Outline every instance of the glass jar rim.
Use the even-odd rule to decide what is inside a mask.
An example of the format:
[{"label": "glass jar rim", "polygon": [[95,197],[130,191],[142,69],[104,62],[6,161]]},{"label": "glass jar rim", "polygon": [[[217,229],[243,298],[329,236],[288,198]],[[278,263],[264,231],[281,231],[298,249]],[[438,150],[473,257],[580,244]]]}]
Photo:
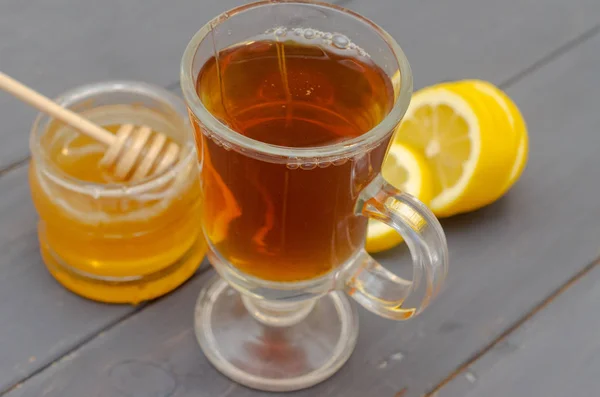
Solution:
[{"label": "glass jar rim", "polygon": [[42,168],[48,178],[70,190],[83,194],[90,194],[95,196],[112,197],[141,194],[164,185],[172,180],[183,168],[188,166],[191,161],[195,161],[196,153],[193,139],[191,123],[186,115],[186,107],[182,100],[174,94],[161,87],[143,82],[122,80],[111,80],[102,82],[90,83],[73,88],[65,92],[54,99],[56,103],[64,107],[69,107],[87,99],[91,99],[104,94],[117,93],[130,93],[151,98],[166,105],[181,117],[183,124],[188,130],[188,138],[185,143],[187,153],[171,168],[157,176],[150,176],[135,182],[117,183],[98,183],[81,180],[70,175],[59,168],[50,157],[49,153],[43,148],[40,139],[43,135],[48,125],[54,118],[43,113],[38,113],[32,125],[29,140],[30,151],[38,169]]},{"label": "glass jar rim", "polygon": [[[183,95],[190,110],[199,120],[204,127],[233,146],[232,148],[267,161],[283,163],[294,162],[329,162],[350,157],[357,152],[377,145],[400,122],[408,107],[413,89],[412,74],[408,61],[402,49],[389,33],[375,23],[355,12],[337,5],[311,0],[261,0],[234,8],[219,15],[212,19],[196,32],[186,47],[181,63],[180,80]],[[382,121],[370,130],[360,136],[335,144],[316,147],[296,148],[269,144],[245,136],[231,129],[215,117],[203,104],[196,91],[196,86],[193,76],[193,66],[194,58],[200,46],[208,36],[214,27],[231,18],[248,10],[265,6],[272,6],[282,4],[311,5],[335,10],[355,18],[373,28],[385,42],[395,57],[398,64],[400,81],[399,90],[395,103],[390,111]]]}]

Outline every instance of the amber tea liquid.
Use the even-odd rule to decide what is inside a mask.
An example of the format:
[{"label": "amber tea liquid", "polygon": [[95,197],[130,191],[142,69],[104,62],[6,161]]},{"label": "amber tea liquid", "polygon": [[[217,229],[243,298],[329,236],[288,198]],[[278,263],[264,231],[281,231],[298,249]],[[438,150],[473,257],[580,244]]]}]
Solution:
[{"label": "amber tea liquid", "polygon": [[[379,173],[390,137],[369,152],[327,164],[312,162],[283,164],[261,160],[228,148],[204,134],[199,125],[195,123],[199,153],[202,162],[203,224],[209,242],[223,258],[245,273],[266,280],[287,282],[311,279],[320,276],[341,265],[363,246],[367,220],[354,214],[354,208],[359,192]],[[224,50],[207,61],[200,71],[197,82],[197,94],[212,114],[235,131],[260,142],[292,148],[320,147],[340,143],[362,135],[381,122],[394,105],[394,95],[390,78],[362,50],[343,37],[311,30],[281,28]]]}]

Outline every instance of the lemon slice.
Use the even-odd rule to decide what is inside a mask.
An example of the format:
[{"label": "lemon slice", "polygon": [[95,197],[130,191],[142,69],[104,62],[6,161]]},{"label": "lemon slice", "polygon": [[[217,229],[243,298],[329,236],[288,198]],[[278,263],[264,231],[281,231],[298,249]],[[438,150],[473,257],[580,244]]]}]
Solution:
[{"label": "lemon slice", "polygon": [[444,217],[476,209],[496,199],[504,187],[513,164],[516,150],[513,139],[507,139],[507,131],[499,131],[495,129],[495,118],[486,106],[475,100],[467,100],[465,92],[440,86],[423,89],[416,92],[404,117],[395,134],[394,143],[402,143],[420,152],[425,158],[432,172],[432,199],[429,206],[437,216]]},{"label": "lemon slice", "polygon": [[[382,174],[386,181],[395,187],[414,196],[424,203],[428,203],[431,198],[431,173],[425,160],[420,154],[406,146],[401,144],[396,143],[391,145],[382,167]],[[397,245],[403,241],[402,237],[392,228],[379,221],[370,219],[368,223],[367,237],[365,247],[368,252],[373,253],[389,249]]]}]

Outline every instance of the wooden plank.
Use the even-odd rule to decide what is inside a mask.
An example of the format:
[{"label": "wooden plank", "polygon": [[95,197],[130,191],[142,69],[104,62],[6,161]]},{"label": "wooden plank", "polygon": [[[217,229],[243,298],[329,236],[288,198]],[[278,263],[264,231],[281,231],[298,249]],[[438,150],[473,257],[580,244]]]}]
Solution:
[{"label": "wooden plank", "polygon": [[[244,1],[240,0],[198,1],[178,1],[145,0],[86,2],[68,0],[43,1],[4,0],[0,7],[0,69],[52,97],[79,84],[108,79],[133,79],[167,85],[177,82],[182,52],[192,34],[211,17]],[[485,78],[498,83],[517,73],[560,45],[579,35],[598,22],[600,3],[595,0],[546,0],[543,5],[535,1],[507,0],[502,2],[490,0],[420,1],[378,1],[375,8],[370,1],[337,1],[372,18],[392,34],[405,49],[414,71],[416,88],[445,79],[469,76]],[[0,148],[0,170],[27,155],[27,135],[36,112],[6,95],[0,94],[0,115],[5,143]]]},{"label": "wooden plank", "polygon": [[119,320],[133,311],[132,307],[102,305],[83,300],[68,292],[56,283],[46,270],[39,256],[36,231],[36,216],[32,208],[27,182],[27,167],[22,167],[3,176],[0,180],[0,226],[0,329],[0,390],[4,389],[36,370],[48,364],[94,334],[100,329]]},{"label": "wooden plank", "polygon": [[598,334],[600,323],[597,307],[600,300],[600,266],[595,266],[588,275],[572,286],[540,312],[463,371],[437,393],[441,397],[476,397],[535,396],[597,396],[600,383],[597,372],[600,367],[600,341]]},{"label": "wooden plank", "polygon": [[[485,209],[445,221],[452,262],[446,288],[438,300],[417,319],[399,324],[360,310],[361,329],[357,349],[347,364],[331,379],[311,389],[293,394],[297,396],[391,396],[398,393],[404,397],[422,395],[493,340],[599,255],[596,236],[600,234],[599,185],[595,183],[600,162],[597,150],[600,139],[597,133],[600,117],[594,106],[600,101],[597,73],[600,62],[600,36],[596,35],[537,71],[508,90],[523,111],[529,123],[531,141],[530,164],[519,183],[505,198]],[[100,390],[111,395],[132,395],[132,390],[158,396],[168,384],[173,397],[232,395],[246,397],[263,395],[235,385],[216,373],[199,351],[191,329],[194,301],[205,279],[200,277],[177,292],[110,330],[8,395],[12,397],[38,395],[62,397],[79,396],[86,390]],[[140,371],[140,379],[116,379],[112,367],[132,363],[127,371]],[[392,265],[404,257],[401,248],[382,255],[382,261],[398,272],[407,269]]]}]

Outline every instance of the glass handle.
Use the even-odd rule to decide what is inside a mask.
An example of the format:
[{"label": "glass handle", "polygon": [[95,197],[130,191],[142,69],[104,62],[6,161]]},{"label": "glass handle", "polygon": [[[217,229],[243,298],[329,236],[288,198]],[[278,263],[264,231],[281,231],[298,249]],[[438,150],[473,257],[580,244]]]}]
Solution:
[{"label": "glass handle", "polygon": [[380,174],[361,192],[356,208],[357,214],[381,221],[393,228],[402,235],[410,251],[413,264],[413,281],[399,277],[382,266],[363,249],[358,259],[361,263],[357,270],[346,283],[346,292],[367,309],[381,316],[395,320],[406,320],[421,312],[438,293],[446,276],[448,264],[448,254],[446,238],[439,222],[430,210],[422,203],[410,195],[400,191],[385,181]]}]

